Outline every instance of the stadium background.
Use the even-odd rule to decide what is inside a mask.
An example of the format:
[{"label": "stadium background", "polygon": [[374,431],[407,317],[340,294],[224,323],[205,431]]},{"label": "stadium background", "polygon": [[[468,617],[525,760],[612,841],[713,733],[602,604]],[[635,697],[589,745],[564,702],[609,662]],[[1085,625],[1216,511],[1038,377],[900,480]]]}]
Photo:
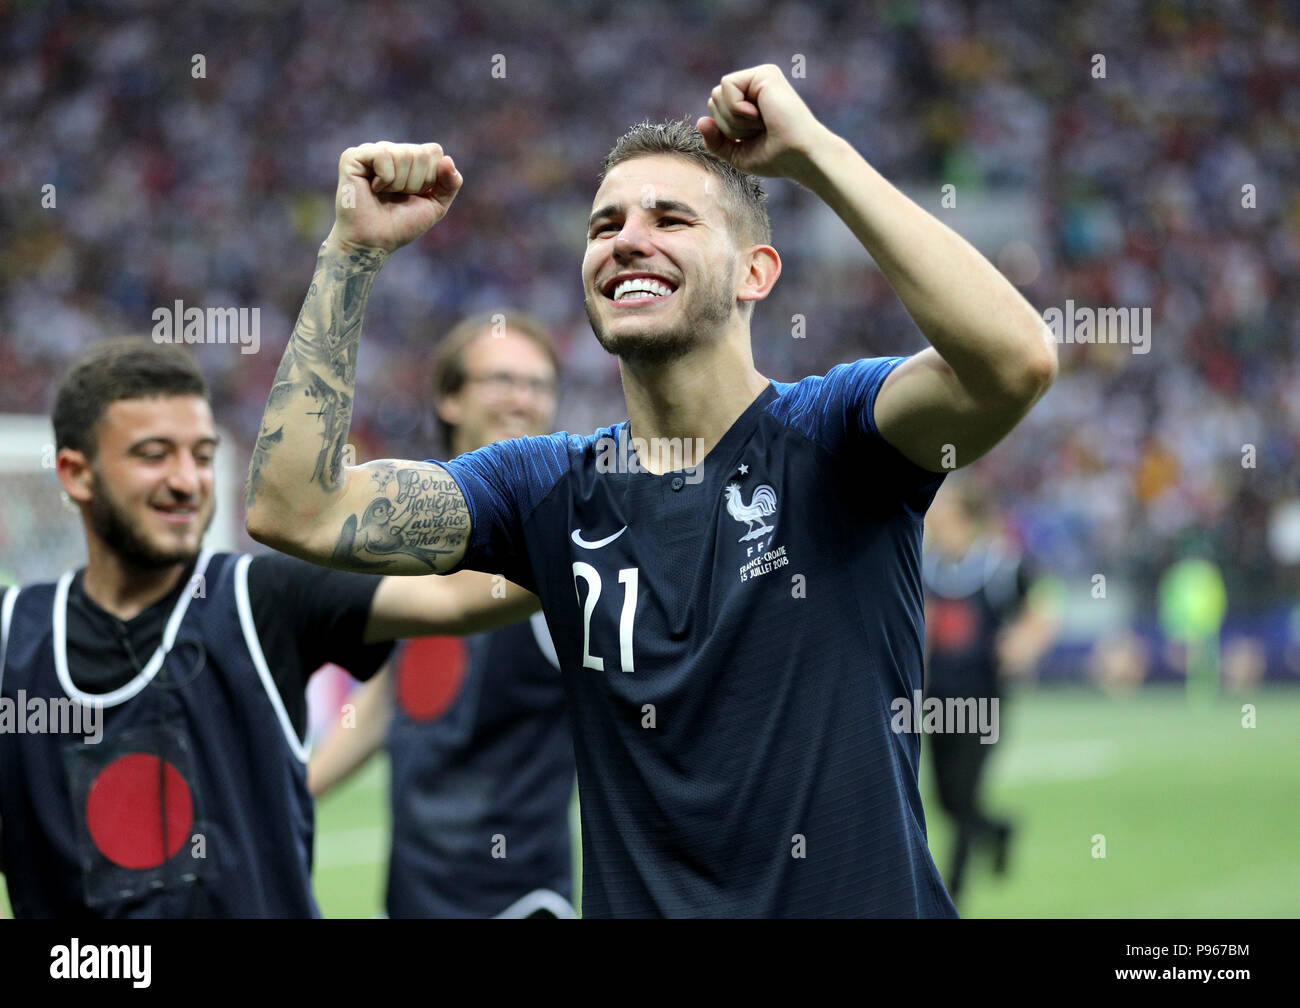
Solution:
[{"label": "stadium background", "polygon": [[[584,432],[624,416],[616,364],[595,345],[582,308],[578,269],[598,160],[633,120],[697,115],[722,73],[764,61],[781,65],[816,114],[908,193],[975,242],[1038,306],[1150,307],[1150,353],[1122,345],[1061,345],[1061,377],[1018,430],[973,470],[1037,573],[1058,624],[1057,644],[1007,706],[992,799],[1024,824],[1007,885],[976,877],[965,912],[976,915],[1296,915],[1300,910],[1300,698],[1300,360],[1300,190],[1300,20],[1290,3],[985,2],[785,3],[270,3],[0,2],[0,413],[48,414],[55,381],[85,346],[108,335],[150,332],[154,309],[174,305],[260,308],[260,352],[215,344],[195,347],[240,471],[329,219],[338,152],[363,139],[438,140],[467,179],[449,218],[387,265],[374,289],[363,341],[353,433],[358,457],[427,457],[439,451],[428,407],[428,346],[463,313],[506,304],[527,308],[555,327],[564,367],[559,427]],[[810,193],[771,180],[769,208],[786,272],[754,319],[755,360],[761,372],[788,381],[856,357],[917,351],[924,341],[865,253]],[[381,765],[321,808],[320,893],[327,912],[367,914],[375,907],[382,832]],[[1219,685],[1185,697],[1186,649],[1162,625],[1160,580],[1173,562],[1208,558],[1223,577],[1228,612],[1217,645]],[[10,577],[48,576],[80,556],[80,536],[45,471],[42,489],[8,495],[0,520],[0,568]],[[947,831],[933,810],[932,841],[943,865]],[[1108,857],[1091,857],[1092,835],[1108,836]],[[1244,703],[1256,706],[1257,728],[1242,728]],[[956,207],[941,205],[942,186],[955,186]],[[239,511],[231,487],[220,507]]]}]

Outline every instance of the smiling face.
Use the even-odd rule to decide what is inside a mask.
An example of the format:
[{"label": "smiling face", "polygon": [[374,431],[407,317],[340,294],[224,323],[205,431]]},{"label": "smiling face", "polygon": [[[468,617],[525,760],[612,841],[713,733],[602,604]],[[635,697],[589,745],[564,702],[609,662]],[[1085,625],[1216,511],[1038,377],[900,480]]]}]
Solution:
[{"label": "smiling face", "polygon": [[215,511],[213,458],[218,441],[209,404],[201,396],[180,396],[119,400],[108,405],[96,429],[97,453],[92,463],[80,452],[65,448],[60,451],[59,471],[71,496],[86,507],[90,529],[124,563],[145,571],[190,562],[198,553]]},{"label": "smiling face", "polygon": [[457,392],[444,394],[437,406],[440,417],[454,429],[452,450],[455,455],[501,440],[543,434],[550,431],[556,406],[556,371],[547,353],[531,338],[507,328],[497,336],[489,328],[461,351],[465,380]]},{"label": "smiling face", "polygon": [[742,252],[720,201],[724,183],[707,170],[677,155],[650,155],[623,161],[608,172],[594,200],[582,270],[587,314],[601,347],[629,362],[665,364],[721,337],[728,324],[740,318],[739,296],[748,267],[739,267]]}]

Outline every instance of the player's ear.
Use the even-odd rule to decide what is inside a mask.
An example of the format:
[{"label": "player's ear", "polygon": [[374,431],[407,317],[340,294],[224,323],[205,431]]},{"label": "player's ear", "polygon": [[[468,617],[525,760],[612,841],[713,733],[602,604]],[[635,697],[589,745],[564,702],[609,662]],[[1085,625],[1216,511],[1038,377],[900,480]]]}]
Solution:
[{"label": "player's ear", "polygon": [[741,261],[745,263],[747,255],[748,270],[741,282],[741,287],[737,294],[738,300],[750,302],[759,301],[767,297],[780,275],[782,267],[781,260],[776,250],[769,245],[757,245],[751,247]]},{"label": "player's ear", "polygon": [[91,464],[85,454],[80,451],[68,448],[61,448],[56,457],[56,472],[65,491],[74,502],[86,503],[91,499],[94,482],[94,476]]}]

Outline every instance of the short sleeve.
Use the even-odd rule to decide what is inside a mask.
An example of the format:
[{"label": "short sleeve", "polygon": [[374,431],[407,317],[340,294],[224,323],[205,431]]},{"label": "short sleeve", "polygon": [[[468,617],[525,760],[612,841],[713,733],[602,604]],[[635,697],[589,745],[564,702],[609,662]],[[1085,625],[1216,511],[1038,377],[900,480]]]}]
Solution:
[{"label": "short sleeve", "polygon": [[845,436],[850,442],[880,438],[874,417],[875,404],[880,390],[891,371],[906,358],[900,357],[882,357],[838,365],[826,374],[828,406],[839,401],[840,409],[832,411],[841,415]]},{"label": "short sleeve", "polygon": [[456,482],[466,501],[472,524],[470,539],[464,559],[457,569],[469,569],[502,575],[530,591],[537,588],[524,537],[524,524],[535,508],[569,471],[569,435],[559,434],[508,440],[485,446],[446,462],[431,461],[443,467]]},{"label": "short sleeve", "polygon": [[325,663],[337,664],[359,680],[369,679],[392,651],[392,642],[365,644],[364,637],[375,592],[382,580],[380,576],[327,569],[279,554],[267,554],[254,557],[248,571],[249,595],[253,618],[266,661],[295,728],[301,733],[306,720],[305,686],[311,675]]},{"label": "short sleeve", "polygon": [[835,366],[823,376],[808,378],[783,388],[780,410],[787,422],[801,430],[842,463],[871,473],[873,488],[892,485],[899,499],[918,517],[925,512],[942,482],[943,475],[925,469],[910,461],[880,435],[874,417],[877,398],[887,377],[906,357],[893,356],[863,359]]},{"label": "short sleeve", "polygon": [[883,357],[860,360],[835,366],[824,376],[807,378],[794,384],[783,386],[779,410],[786,422],[799,429],[834,454],[880,438],[874,419],[875,402],[880,389],[889,374],[905,357]]}]

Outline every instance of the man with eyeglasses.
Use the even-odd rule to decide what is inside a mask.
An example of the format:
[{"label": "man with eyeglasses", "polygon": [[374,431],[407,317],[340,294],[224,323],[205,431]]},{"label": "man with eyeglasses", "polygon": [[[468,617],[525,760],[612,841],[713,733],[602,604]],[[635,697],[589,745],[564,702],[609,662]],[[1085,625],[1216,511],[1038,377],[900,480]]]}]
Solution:
[{"label": "man with eyeglasses", "polygon": [[[318,798],[364,764],[385,742],[391,762],[392,832],[386,902],[388,917],[572,917],[572,851],[569,817],[575,770],[561,678],[545,620],[539,611],[531,620],[469,638],[449,637],[412,640],[353,697],[354,719],[328,739],[309,763],[309,787]],[[555,414],[557,359],[548,331],[526,314],[501,311],[464,319],[440,344],[434,358],[435,413],[451,458],[504,439],[541,434],[551,429]]]}]

